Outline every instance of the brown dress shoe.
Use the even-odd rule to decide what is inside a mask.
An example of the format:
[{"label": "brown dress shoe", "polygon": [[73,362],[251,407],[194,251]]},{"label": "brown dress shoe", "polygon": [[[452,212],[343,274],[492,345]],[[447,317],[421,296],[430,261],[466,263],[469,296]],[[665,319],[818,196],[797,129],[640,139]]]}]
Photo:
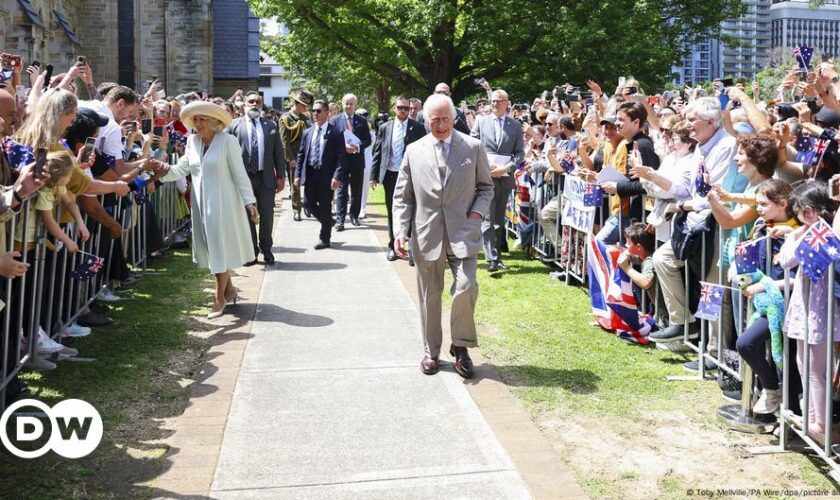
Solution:
[{"label": "brown dress shoe", "polygon": [[437,373],[439,369],[438,364],[438,359],[427,356],[421,361],[421,369],[425,375],[432,375]]},{"label": "brown dress shoe", "polygon": [[466,379],[471,379],[473,376],[473,363],[468,353],[468,349],[465,347],[456,346],[452,345],[450,349],[450,353],[455,359],[455,371],[461,376]]}]

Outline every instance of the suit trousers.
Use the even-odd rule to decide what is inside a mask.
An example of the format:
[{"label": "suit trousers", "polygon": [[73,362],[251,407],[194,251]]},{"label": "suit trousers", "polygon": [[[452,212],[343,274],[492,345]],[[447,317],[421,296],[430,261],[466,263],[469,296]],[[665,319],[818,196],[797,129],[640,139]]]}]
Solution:
[{"label": "suit trousers", "polygon": [[273,244],[272,233],[273,229],[274,209],[275,187],[266,185],[264,181],[263,172],[257,172],[253,173],[249,172],[248,176],[250,180],[252,189],[257,201],[257,208],[260,219],[258,231],[255,223],[251,220],[250,215],[248,218],[255,255],[261,252],[265,255],[270,254]]},{"label": "suit trousers", "polygon": [[308,167],[307,174],[307,181],[304,187],[304,196],[308,209],[311,213],[321,224],[319,239],[326,243],[330,242],[333,223],[331,212],[333,193],[330,187],[330,178],[324,179],[320,174],[320,172]]},{"label": "suit trousers", "polygon": [[452,343],[456,346],[477,347],[474,313],[478,292],[478,284],[476,280],[477,258],[458,259],[452,255],[450,245],[445,241],[440,257],[433,261],[426,261],[420,252],[414,252],[424,345],[426,355],[435,359],[439,357],[442,341],[442,329],[441,320],[445,267],[448,263],[454,279],[450,291],[453,300],[450,317]]},{"label": "suit trousers", "polygon": [[[695,322],[695,318],[689,309],[688,298],[685,287],[685,277],[684,272],[685,262],[676,258],[671,242],[666,242],[653,253],[653,262],[657,278],[665,303],[669,318],[669,325],[682,325]],[[719,348],[728,349],[733,348],[732,315],[732,302],[730,293],[724,293],[720,319],[716,321],[709,322],[708,349],[711,355],[716,356]],[[705,281],[713,283],[719,283],[719,274],[720,246],[716,241],[710,268],[706,272]],[[719,346],[717,333],[722,330]]]},{"label": "suit trousers", "polygon": [[482,222],[481,226],[484,245],[485,259],[489,262],[500,260],[500,248],[506,248],[505,212],[509,196],[512,189],[503,188],[502,183],[499,178],[493,178],[494,194],[487,217]]},{"label": "suit trousers", "polygon": [[290,187],[291,192],[292,208],[293,211],[297,212],[301,211],[302,206],[301,195],[301,188],[294,183],[296,176],[296,168],[293,168],[287,164],[286,170],[288,183]]},{"label": "suit trousers", "polygon": [[350,206],[350,212],[351,217],[358,217],[361,211],[361,205],[362,191],[364,179],[364,168],[349,167],[336,193],[336,216],[339,222],[343,223],[347,214],[348,208],[348,201]]},{"label": "suit trousers", "polygon": [[385,174],[382,184],[385,191],[385,201],[387,213],[389,242],[388,243],[388,248],[393,249],[394,240],[395,238],[393,230],[393,197],[398,176],[398,172],[388,170]]}]

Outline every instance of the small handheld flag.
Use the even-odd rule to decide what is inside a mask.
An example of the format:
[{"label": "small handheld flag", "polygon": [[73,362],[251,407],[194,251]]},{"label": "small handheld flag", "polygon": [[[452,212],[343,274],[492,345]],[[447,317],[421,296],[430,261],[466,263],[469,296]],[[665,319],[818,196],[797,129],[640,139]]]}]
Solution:
[{"label": "small handheld flag", "polygon": [[723,300],[724,288],[723,286],[705,282],[701,282],[701,293],[695,317],[711,321],[717,320],[720,315]]},{"label": "small handheld flag", "polygon": [[840,239],[833,233],[829,224],[821,218],[807,229],[796,251],[799,257],[802,272],[812,281],[817,281],[822,278],[829,266],[840,254]]},{"label": "small handheld flag", "polygon": [[697,194],[701,196],[705,196],[712,190],[712,186],[706,182],[706,176],[707,174],[704,163],[705,162],[701,161],[698,166],[695,179],[695,186]]},{"label": "small handheld flag", "polygon": [[793,54],[797,61],[800,70],[804,71],[808,70],[813,53],[813,48],[802,45],[794,48]]},{"label": "small handheld flag", "polygon": [[106,259],[90,254],[84,254],[84,258],[80,264],[72,271],[71,276],[78,281],[86,281],[94,277],[103,266]]},{"label": "small handheld flag", "polygon": [[755,271],[759,270],[759,263],[760,257],[759,253],[760,247],[756,241],[744,241],[736,245],[735,253],[735,257],[737,272],[739,274],[749,274]]},{"label": "small handheld flag", "polygon": [[603,191],[597,184],[593,184],[587,183],[585,186],[583,201],[584,206],[589,207],[596,207],[601,206],[602,201],[603,197]]}]

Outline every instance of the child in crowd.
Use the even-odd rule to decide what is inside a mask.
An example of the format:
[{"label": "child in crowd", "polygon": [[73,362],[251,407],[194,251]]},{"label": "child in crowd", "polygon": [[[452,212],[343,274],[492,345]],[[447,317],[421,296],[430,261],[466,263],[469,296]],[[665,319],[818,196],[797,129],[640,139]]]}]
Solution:
[{"label": "child in crowd", "polygon": [[[840,321],[836,321],[832,332],[827,332],[826,313],[828,306],[828,272],[819,280],[812,282],[802,271],[796,275],[785,319],[785,331],[790,339],[796,339],[797,353],[796,359],[802,379],[808,378],[809,384],[807,413],[803,407],[803,418],[807,415],[810,436],[815,439],[823,441],[827,422],[825,413],[826,369],[827,350],[833,342],[840,340]],[[832,221],[839,203],[830,199],[826,183],[814,180],[806,180],[796,185],[791,196],[793,209],[802,226],[789,233],[779,253],[779,263],[783,269],[792,269],[801,263],[796,249],[803,240],[807,229],[821,218],[827,221]],[[804,360],[806,349],[810,350],[810,366],[806,368]],[[832,294],[835,311],[840,311],[840,301]],[[806,346],[806,329],[808,341]]]},{"label": "child in crowd", "polygon": [[[759,186],[756,192],[756,210],[759,216],[749,240],[759,240],[756,244],[759,257],[759,269],[774,280],[780,289],[784,287],[784,271],[778,263],[778,257],[785,235],[795,230],[798,226],[791,202],[792,187],[786,182],[779,179],[770,179]],[[773,362],[767,359],[766,346],[771,337],[770,322],[765,314],[741,333],[736,342],[736,350],[757,376],[763,389],[760,397],[753,409],[754,412],[764,414],[774,413],[780,406],[782,398],[777,368]],[[743,289],[743,296],[752,297],[765,291],[765,284],[754,283]],[[765,263],[768,242],[770,246],[771,262]],[[737,300],[734,307],[738,307]]]},{"label": "child in crowd", "polygon": [[[655,276],[652,255],[656,249],[654,232],[649,230],[646,224],[637,222],[630,225],[625,229],[626,248],[618,258],[617,264],[628,276],[634,284],[647,293],[649,298],[648,305],[653,304],[655,300],[654,292]],[[632,264],[639,264],[641,271],[637,271]]]}]

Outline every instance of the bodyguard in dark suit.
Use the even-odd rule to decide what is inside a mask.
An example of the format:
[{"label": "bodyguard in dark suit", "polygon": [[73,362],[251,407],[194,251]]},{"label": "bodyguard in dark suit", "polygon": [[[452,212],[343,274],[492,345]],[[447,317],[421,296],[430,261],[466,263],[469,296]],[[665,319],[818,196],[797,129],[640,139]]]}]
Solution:
[{"label": "bodyguard in dark suit", "polygon": [[262,99],[259,93],[251,91],[245,95],[245,107],[246,115],[232,121],[227,131],[238,138],[242,151],[243,161],[256,198],[259,215],[259,232],[252,220],[248,217],[255,254],[255,259],[245,265],[252,265],[256,263],[256,256],[263,253],[265,263],[271,265],[276,261],[272,253],[273,242],[272,237],[274,213],[274,199],[276,191],[282,191],[284,187],[286,166],[281,139],[277,126],[272,120],[261,118]]},{"label": "bodyguard in dark suit", "polygon": [[[470,129],[467,123],[465,113],[460,109],[456,107],[456,115],[454,123],[454,129],[465,134],[470,134]],[[451,98],[451,93],[449,85],[445,83],[438,83],[435,88],[434,93],[437,94],[441,94]],[[427,133],[431,130],[429,128],[425,123],[422,110],[417,114],[417,121],[423,124]]]},{"label": "bodyguard in dark suit", "polygon": [[343,132],[327,121],[329,110],[323,100],[315,100],[312,110],[314,124],[304,132],[297,160],[295,184],[304,186],[304,197],[310,211],[321,224],[319,240],[315,246],[316,250],[330,247],[332,226],[331,205],[334,190],[338,188],[344,174],[343,167],[345,152],[345,145]]},{"label": "bodyguard in dark suit", "polygon": [[343,231],[345,219],[347,214],[348,200],[351,194],[350,213],[351,223],[355,226],[359,226],[359,216],[361,209],[361,201],[364,178],[365,162],[364,150],[371,145],[372,141],[369,126],[364,118],[355,114],[357,99],[354,94],[346,94],[342,101],[344,111],[331,120],[331,125],[335,126],[342,134],[349,129],[362,143],[358,146],[352,146],[346,143],[343,162],[344,176],[336,194],[336,215],[337,219],[336,230]]},{"label": "bodyguard in dark suit", "polygon": [[492,160],[490,166],[495,190],[489,213],[482,223],[485,257],[489,265],[488,269],[492,272],[505,268],[501,261],[499,249],[506,240],[505,219],[505,209],[510,194],[514,187],[515,167],[524,159],[524,141],[521,123],[507,116],[508,96],[504,90],[496,89],[492,94],[493,114],[481,117],[477,120],[471,132],[472,136],[479,139],[486,153],[508,157],[504,164],[494,164]]},{"label": "bodyguard in dark suit", "polygon": [[379,127],[373,150],[373,157],[371,179],[371,188],[375,188],[377,184],[383,184],[385,191],[385,198],[388,222],[389,238],[387,258],[390,262],[398,259],[393,249],[394,237],[392,215],[392,207],[394,190],[405,150],[408,145],[423,137],[426,133],[425,128],[418,122],[409,118],[410,103],[407,97],[400,95],[395,99],[394,110],[396,118],[383,124]]}]

